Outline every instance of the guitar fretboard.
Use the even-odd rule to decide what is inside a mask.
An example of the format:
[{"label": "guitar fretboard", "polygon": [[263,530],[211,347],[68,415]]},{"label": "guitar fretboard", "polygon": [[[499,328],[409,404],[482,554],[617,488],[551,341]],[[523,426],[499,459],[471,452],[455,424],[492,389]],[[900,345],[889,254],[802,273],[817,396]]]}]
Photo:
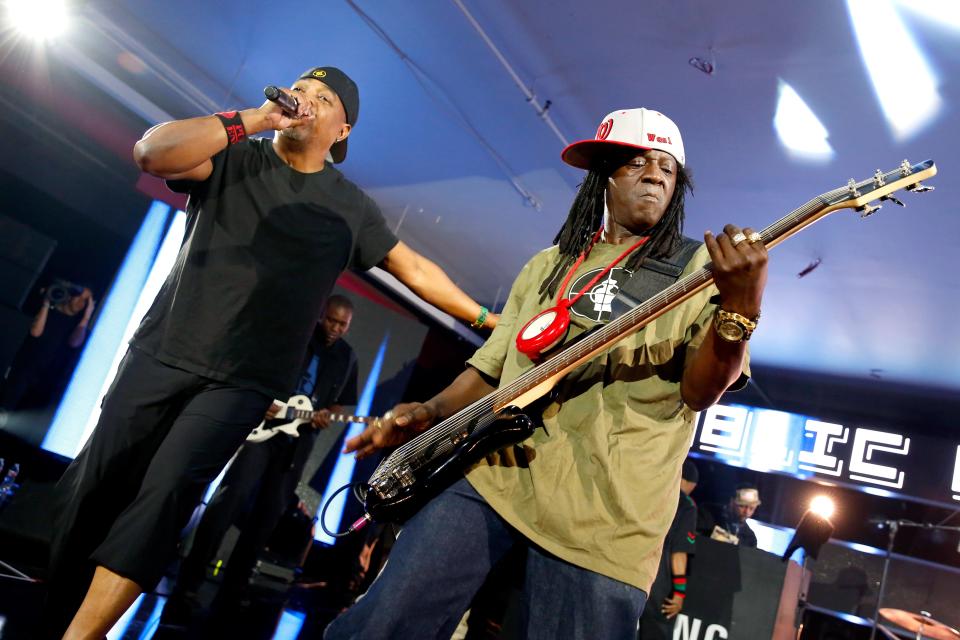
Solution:
[{"label": "guitar fretboard", "polygon": [[[369,424],[378,418],[375,416],[358,416],[347,414],[330,414],[330,420],[333,422],[358,423]],[[293,409],[288,409],[285,415],[285,419],[312,420],[314,416],[317,412],[309,410]]]}]

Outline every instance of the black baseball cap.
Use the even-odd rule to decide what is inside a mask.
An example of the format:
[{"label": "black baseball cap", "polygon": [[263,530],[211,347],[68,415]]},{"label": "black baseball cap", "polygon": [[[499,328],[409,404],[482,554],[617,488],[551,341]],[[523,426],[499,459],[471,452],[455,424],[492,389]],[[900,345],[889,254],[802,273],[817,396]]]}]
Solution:
[{"label": "black baseball cap", "polygon": [[[348,125],[354,126],[357,120],[359,112],[359,92],[356,83],[341,70],[335,67],[314,67],[304,72],[298,79],[315,79],[321,81],[333,90],[339,98],[344,108]],[[339,164],[346,158],[348,137],[330,147],[330,152],[334,162]]]}]

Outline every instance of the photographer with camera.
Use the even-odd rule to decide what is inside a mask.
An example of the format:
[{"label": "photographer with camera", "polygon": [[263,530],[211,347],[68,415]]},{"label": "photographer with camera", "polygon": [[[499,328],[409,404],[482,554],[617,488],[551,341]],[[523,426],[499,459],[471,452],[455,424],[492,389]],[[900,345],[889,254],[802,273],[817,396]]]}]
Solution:
[{"label": "photographer with camera", "polygon": [[30,328],[29,335],[19,349],[0,390],[0,407],[9,410],[21,409],[28,403],[32,406],[44,406],[50,401],[62,377],[59,373],[68,367],[67,359],[72,359],[75,350],[83,345],[96,304],[90,289],[62,279],[56,279],[47,287],[39,291],[42,297]]},{"label": "photographer with camera", "polygon": [[35,338],[40,338],[44,333],[48,319],[49,311],[54,310],[68,317],[76,316],[82,311],[83,315],[70,334],[67,343],[72,348],[79,348],[84,342],[90,319],[95,308],[95,302],[90,289],[59,279],[44,291],[44,304],[37,313],[31,326],[30,335]]}]

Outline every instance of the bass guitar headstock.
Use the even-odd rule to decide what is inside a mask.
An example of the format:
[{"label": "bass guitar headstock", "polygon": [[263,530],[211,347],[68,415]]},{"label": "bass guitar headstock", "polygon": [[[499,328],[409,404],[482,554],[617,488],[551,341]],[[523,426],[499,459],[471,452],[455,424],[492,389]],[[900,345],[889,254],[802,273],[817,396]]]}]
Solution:
[{"label": "bass guitar headstock", "polygon": [[905,189],[917,194],[931,191],[935,189],[920,182],[937,174],[936,164],[931,159],[912,165],[905,159],[898,168],[885,172],[878,169],[873,177],[859,182],[851,178],[846,187],[824,195],[827,200],[831,210],[851,208],[859,212],[862,218],[866,218],[880,209],[883,202],[890,202],[899,206],[906,206],[903,202],[892,194]]}]

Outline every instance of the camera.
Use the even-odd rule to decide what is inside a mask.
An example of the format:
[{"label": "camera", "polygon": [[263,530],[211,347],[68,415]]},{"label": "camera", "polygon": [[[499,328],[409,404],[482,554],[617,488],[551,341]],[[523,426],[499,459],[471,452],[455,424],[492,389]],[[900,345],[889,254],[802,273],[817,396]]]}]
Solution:
[{"label": "camera", "polygon": [[55,306],[65,303],[74,297],[82,294],[84,288],[71,282],[61,279],[56,279],[47,289],[44,295],[49,304]]}]

